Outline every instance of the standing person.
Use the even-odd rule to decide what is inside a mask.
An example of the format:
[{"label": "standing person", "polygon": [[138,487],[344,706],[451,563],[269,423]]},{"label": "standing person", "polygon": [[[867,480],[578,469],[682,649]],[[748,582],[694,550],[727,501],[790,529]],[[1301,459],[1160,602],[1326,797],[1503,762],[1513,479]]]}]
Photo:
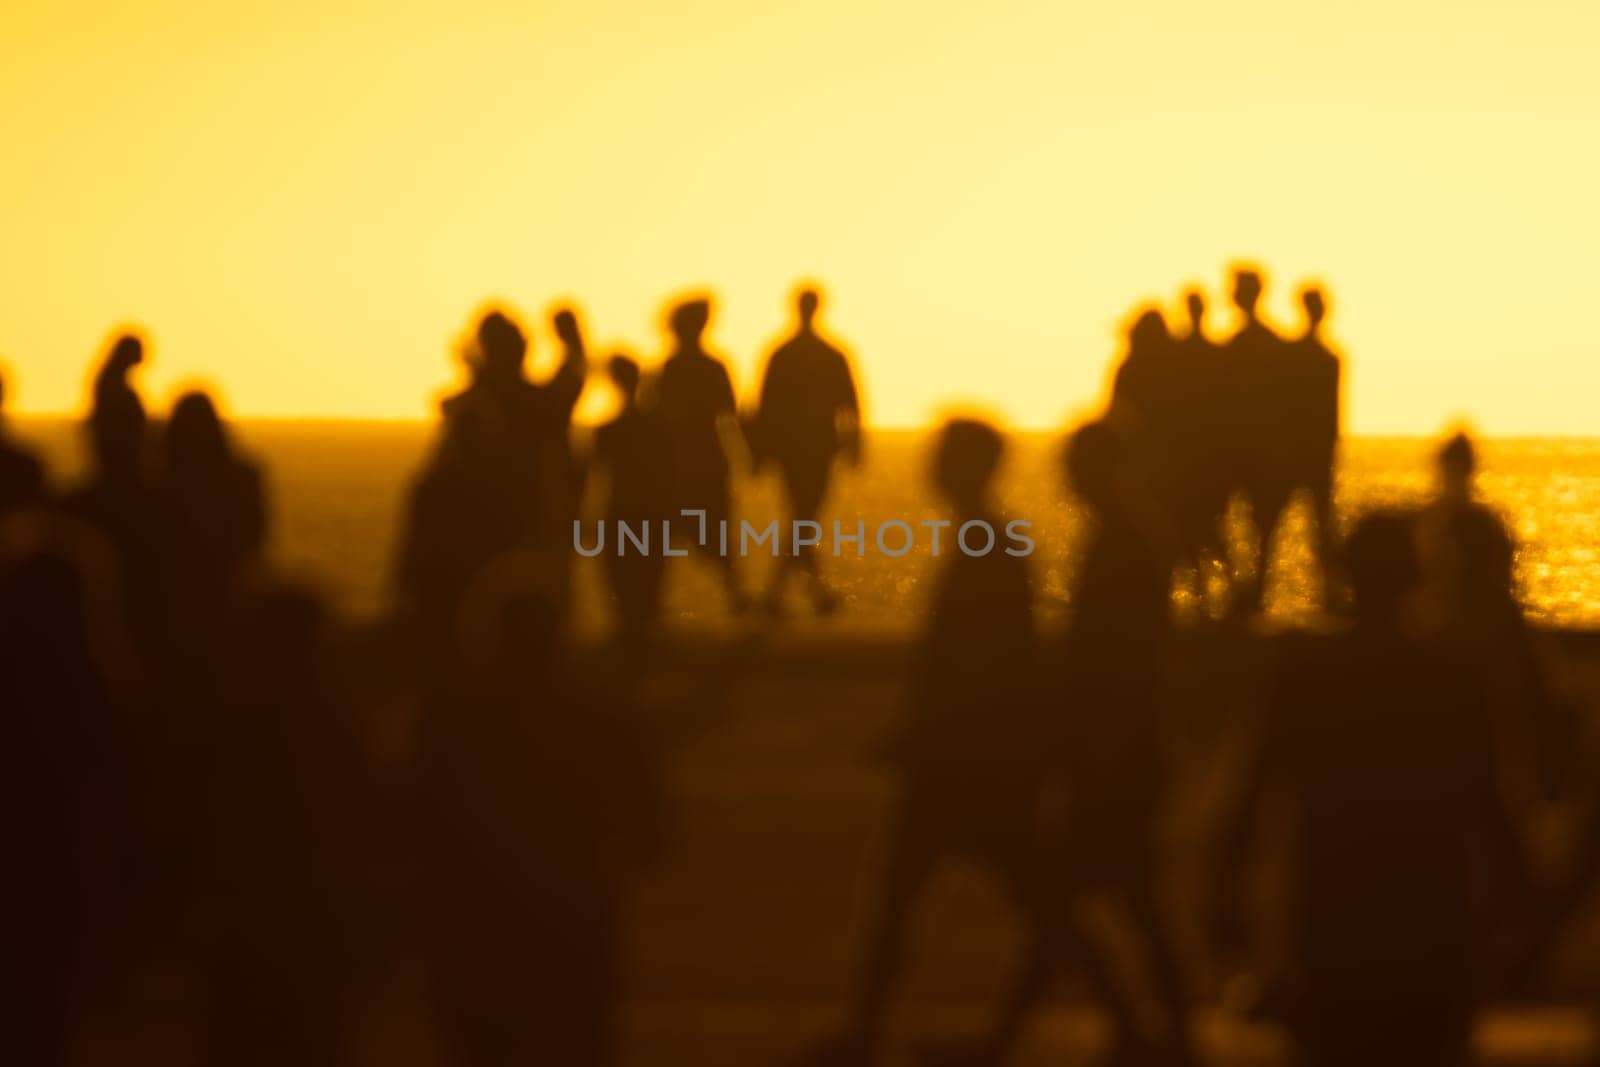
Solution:
[{"label": "standing person", "polygon": [[[1436,452],[1437,493],[1419,516],[1418,540],[1422,562],[1423,616],[1432,635],[1475,666],[1483,686],[1496,744],[1497,768],[1508,809],[1525,822],[1532,822],[1544,804],[1559,798],[1572,775],[1571,760],[1579,727],[1555,697],[1518,597],[1514,571],[1515,543],[1502,518],[1477,494],[1477,450],[1466,433],[1457,433]],[[1482,879],[1496,906],[1488,927],[1502,939],[1518,940],[1532,915],[1531,947],[1512,943],[1513,969],[1530,967],[1559,928],[1547,918],[1568,905],[1538,900],[1529,858],[1519,847],[1509,846],[1499,854],[1488,856]],[[1527,978],[1524,973],[1511,975],[1515,982]],[[1575,866],[1593,865],[1586,857]]]},{"label": "standing person", "polygon": [[[973,556],[953,544],[916,657],[908,721],[893,751],[901,771],[903,786],[859,986],[845,1029],[814,1055],[818,1065],[862,1065],[874,1060],[892,987],[904,957],[906,927],[914,900],[943,860],[971,857],[989,866],[1030,913],[1039,899],[1038,844],[1035,832],[1038,739],[1030,725],[1037,705],[1027,687],[1035,664],[1031,583],[1026,560],[998,548]],[[984,523],[996,531],[1003,529],[991,496],[992,480],[1003,453],[1003,438],[989,424],[960,418],[946,424],[940,434],[933,465],[933,481],[954,512],[953,530]]]},{"label": "standing person", "polygon": [[4,422],[5,382],[0,377],[0,520],[43,501],[45,496],[43,469],[37,458],[9,438]]},{"label": "standing person", "polygon": [[521,327],[506,312],[491,310],[477,322],[467,358],[472,377],[468,387],[442,402],[442,428],[436,449],[410,491],[395,567],[397,610],[412,639],[426,704],[447,715],[460,674],[458,627],[461,599],[476,577],[501,555],[523,549],[565,545],[577,496],[568,441],[569,420],[585,381],[587,356],[576,317],[569,310],[557,313],[555,324],[566,348],[561,367],[546,384],[529,381],[524,370],[529,345]]},{"label": "standing person", "polygon": [[[1062,963],[1080,962],[1114,1020],[1114,1062],[1185,1065],[1193,1062],[1185,1000],[1174,951],[1156,901],[1159,820],[1167,794],[1156,685],[1168,625],[1171,556],[1150,526],[1160,512],[1141,487],[1139,453],[1120,430],[1105,421],[1088,424],[1074,435],[1066,454],[1066,472],[1074,492],[1092,513],[1093,530],[1072,602],[1072,620],[1057,662],[1058,674],[1045,688],[1056,693],[1057,722],[1031,733],[1065,784],[1065,817],[1040,824],[1038,882],[1032,889],[1038,926],[1033,946],[1014,984],[1005,993],[990,1033],[972,1044],[941,1049],[928,1059],[947,1067],[980,1067],[1004,1062]],[[1159,1012],[1154,1022],[1119,978],[1116,956],[1132,948],[1150,979]],[[1096,904],[1124,935],[1112,944],[1088,917]],[[1039,798],[1045,777],[1015,774]]]},{"label": "standing person", "polygon": [[1192,397],[1185,393],[1185,358],[1159,309],[1147,308],[1136,315],[1128,332],[1126,354],[1115,375],[1107,422],[1116,426],[1130,453],[1140,455],[1148,483],[1143,487],[1150,516],[1167,529],[1169,538],[1177,531],[1179,501],[1185,485],[1190,450],[1185,440]]},{"label": "standing person", "polygon": [[[736,611],[743,611],[747,601],[738,581],[733,555],[721,548],[722,531],[730,520],[730,463],[727,449],[732,439],[740,436],[733,388],[725,363],[705,349],[703,335],[710,321],[711,303],[705,298],[684,300],[670,311],[668,321],[676,345],[664,364],[656,385],[657,409],[671,444],[674,510],[697,510],[704,513],[701,526],[694,531],[692,521],[687,523],[696,547],[710,556],[720,570],[729,605]],[[738,535],[730,530],[729,545]]]},{"label": "standing person", "polygon": [[[268,516],[261,470],[238,454],[211,397],[202,392],[187,392],[178,399],[164,428],[156,490],[162,506],[169,563],[167,570],[175,586],[169,591],[177,611],[214,613],[248,570],[259,564],[266,540]],[[203,630],[204,617],[175,619],[173,624]]]},{"label": "standing person", "polygon": [[527,545],[560,545],[576,505],[576,481],[570,447],[570,424],[587,375],[587,353],[575,313],[565,308],[554,315],[553,325],[563,344],[563,360],[548,382],[534,382],[525,374],[529,343],[521,326],[506,311],[490,310],[479,320],[469,357],[472,379],[467,388],[442,402],[446,423],[472,412],[485,447],[484,460],[505,484],[505,491],[517,505],[518,539]]},{"label": "standing person", "polygon": [[[613,355],[607,369],[622,402],[622,411],[595,431],[592,465],[606,474],[608,482],[604,520],[616,542],[614,550],[604,555],[604,564],[617,605],[619,646],[634,668],[639,668],[658,617],[665,559],[662,546],[650,539],[661,536],[662,522],[672,517],[672,474],[670,442],[655,411],[642,407],[639,399],[640,367],[626,355]],[[622,524],[643,532],[644,549],[624,548]]]},{"label": "standing person", "polygon": [[574,412],[585,387],[589,365],[587,348],[580,322],[574,309],[562,307],[552,315],[552,327],[562,346],[562,359],[556,372],[542,387],[546,398],[549,417],[553,468],[563,497],[553,503],[559,534],[563,534],[576,514],[582,483],[582,473],[571,446],[571,430]]},{"label": "standing person", "polygon": [[[1092,531],[1071,602],[1071,619],[1056,657],[1055,689],[1062,721],[1052,740],[1066,787],[1066,818],[1051,833],[1054,903],[1050,929],[1058,946],[1079,945],[1090,976],[1114,1019],[1116,1054],[1137,1062],[1192,1063],[1186,1003],[1175,951],[1157,901],[1160,821],[1169,795],[1158,685],[1170,627],[1170,583],[1173,559],[1158,502],[1149,496],[1140,453],[1122,430],[1105,421],[1088,424],[1074,434],[1064,457],[1067,482],[1091,515]],[[1115,951],[1082,922],[1084,907],[1101,904],[1126,935],[1120,944],[1133,947],[1151,981],[1158,1012],[1154,1025],[1113,978]],[[1005,1004],[985,1055],[999,1056],[1018,1035],[1027,1010],[1042,993],[1057,959],[1041,953]]]},{"label": "standing person", "polygon": [[128,977],[121,949],[123,866],[127,856],[121,820],[128,806],[121,775],[118,692],[102,655],[122,622],[96,606],[116,577],[102,572],[104,547],[67,524],[41,523],[35,531],[17,530],[0,539],[0,701],[5,741],[0,747],[0,832],[6,845],[0,875],[0,1021],[4,1027],[7,1062],[58,1067],[76,1062],[80,1042],[97,1009],[114,1006]]},{"label": "standing person", "polygon": [[1180,423],[1180,408],[1185,398],[1179,393],[1178,351],[1161,310],[1147,307],[1135,316],[1128,331],[1126,352],[1114,377],[1111,406],[1120,419],[1125,415],[1138,425],[1141,432],[1163,439],[1171,439]]},{"label": "standing person", "polygon": [[1182,398],[1177,447],[1181,474],[1174,498],[1174,521],[1184,562],[1196,569],[1196,594],[1205,601],[1209,576],[1219,568],[1226,573],[1229,555],[1224,525],[1233,484],[1228,447],[1229,430],[1226,418],[1226,391],[1234,386],[1227,378],[1225,362],[1218,345],[1207,336],[1204,326],[1206,310],[1205,297],[1197,288],[1184,294],[1188,326],[1176,343],[1180,358],[1176,362],[1177,391]]},{"label": "standing person", "polygon": [[1259,316],[1259,303],[1263,290],[1262,274],[1254,268],[1240,268],[1234,272],[1232,299],[1243,321],[1224,349],[1227,383],[1220,408],[1228,413],[1228,461],[1234,485],[1243,491],[1250,504],[1258,543],[1246,590],[1257,611],[1264,606],[1266,571],[1271,558],[1275,535],[1294,487],[1293,476],[1283,457],[1283,429],[1292,417],[1284,407],[1285,384],[1284,342]]},{"label": "standing person", "polygon": [[[817,289],[804,288],[796,299],[797,331],[770,355],[765,373],[753,434],[758,459],[772,458],[779,470],[794,520],[816,521],[826,495],[835,457],[841,454],[852,464],[860,464],[860,403],[847,356],[817,332],[815,321],[821,300]],[[793,566],[798,566],[808,575],[817,611],[828,614],[836,607],[836,598],[820,577],[815,553],[808,547],[798,554],[782,554],[768,594],[768,607],[776,613],[781,610],[785,582]]]},{"label": "standing person", "polygon": [[1340,428],[1340,393],[1341,361],[1326,340],[1322,329],[1328,311],[1325,293],[1317,286],[1306,286],[1300,294],[1306,325],[1301,337],[1284,348],[1288,389],[1282,401],[1285,408],[1286,461],[1291,464],[1293,481],[1308,491],[1316,529],[1315,550],[1324,580],[1325,600],[1331,604],[1336,598],[1337,550],[1332,502],[1334,467]]},{"label": "standing person", "polygon": [[[157,508],[147,469],[147,417],[144,403],[129,376],[145,361],[144,344],[139,337],[127,333],[116,339],[96,374],[91,411],[85,425],[90,455],[90,473],[85,483],[67,492],[63,508],[101,533],[113,547],[124,584],[123,600],[127,616],[127,628],[147,661],[154,659],[161,629],[159,605],[163,590]],[[146,661],[144,669],[154,671],[157,665]]]},{"label": "standing person", "polygon": [[1405,619],[1420,577],[1412,517],[1380,511],[1361,520],[1346,545],[1355,616],[1348,630],[1289,650],[1279,671],[1251,796],[1282,795],[1295,813],[1297,861],[1292,893],[1300,995],[1293,1023],[1311,1067],[1387,1062],[1434,1067],[1457,1067],[1468,1062],[1470,1030],[1476,1007],[1475,873],[1485,855],[1497,854],[1506,825],[1495,782],[1492,727],[1481,683],[1463,661],[1409,632]]},{"label": "standing person", "polygon": [[132,376],[145,360],[145,345],[137,335],[116,336],[94,379],[91,410],[85,426],[92,461],[87,479],[64,495],[62,510],[100,534],[109,548],[118,591],[118,631],[126,635],[139,680],[121,700],[115,736],[126,755],[127,821],[130,838],[127,968],[139,973],[184,967],[193,899],[194,803],[190,779],[176,768],[192,739],[176,709],[177,668],[170,624],[171,583],[167,571],[174,555],[166,549],[163,509],[148,467],[148,418]]},{"label": "standing person", "polygon": [[532,1063],[601,1067],[614,1062],[614,1014],[620,990],[622,902],[632,875],[656,856],[660,842],[662,798],[659,762],[624,701],[572,670],[558,593],[560,560],[518,553],[504,558],[476,581],[463,606],[462,627],[469,666],[450,716],[431,720],[419,767],[425,950],[449,1060],[465,1067],[519,1067]]},{"label": "standing person", "polygon": [[523,503],[508,491],[496,441],[485,425],[488,412],[469,407],[446,418],[438,447],[410,491],[396,562],[396,609],[409,646],[408,661],[417,672],[424,720],[452,716],[465,672],[459,620],[467,589],[498,558],[517,549],[525,535]]},{"label": "standing person", "polygon": [[226,663],[218,712],[226,727],[210,750],[216,771],[202,799],[209,823],[203,867],[203,937],[199,938],[196,1061],[205,1067],[261,1067],[290,1063],[313,1067],[333,1067],[341,1061],[354,967],[349,932],[370,902],[361,900],[354,859],[363,855],[362,819],[366,777],[352,723],[333,695],[327,671],[328,619],[319,599],[304,590],[269,587],[241,596],[221,650]]}]

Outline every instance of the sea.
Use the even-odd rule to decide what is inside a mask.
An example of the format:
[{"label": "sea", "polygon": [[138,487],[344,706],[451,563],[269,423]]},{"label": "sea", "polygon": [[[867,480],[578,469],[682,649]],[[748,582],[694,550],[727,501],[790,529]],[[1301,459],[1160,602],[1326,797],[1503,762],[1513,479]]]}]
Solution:
[{"label": "sea", "polygon": [[[388,607],[395,546],[407,494],[431,447],[435,428],[422,422],[243,420],[233,427],[238,446],[265,468],[271,497],[270,552],[278,570],[321,589],[339,614],[354,622],[379,617]],[[891,628],[912,626],[925,610],[931,581],[939,566],[925,521],[945,517],[928,481],[931,436],[919,431],[870,432],[862,466],[840,471],[823,516],[822,573],[841,599],[841,617]],[[1499,438],[1480,441],[1482,497],[1500,512],[1517,544],[1516,574],[1527,615],[1542,624],[1583,627],[1600,625],[1600,438]],[[1003,517],[1027,522],[1038,607],[1045,617],[1065,611],[1085,519],[1059,477],[1060,434],[1012,432],[997,486]],[[1342,442],[1335,501],[1342,526],[1373,506],[1421,504],[1432,490],[1431,456],[1438,443],[1422,437],[1352,437]],[[1310,559],[1307,510],[1299,501],[1288,518],[1267,571],[1268,615],[1290,620],[1316,611],[1321,582]],[[692,624],[726,616],[729,610],[712,567],[692,556],[669,567],[665,602],[670,619]],[[61,486],[81,476],[84,460],[80,428],[65,419],[16,419],[13,431],[36,448]],[[775,476],[747,472],[734,481],[735,515],[760,527],[783,514]],[[578,559],[576,610],[582,626],[604,626],[607,600],[597,561]],[[873,542],[877,527],[897,520],[912,527],[912,548],[902,556],[887,555]],[[764,589],[774,563],[763,547],[739,561],[741,580],[753,594]],[[864,522],[867,536],[860,555],[854,543],[829,544],[834,519],[849,533]],[[888,547],[898,551],[903,532],[885,532]],[[1242,543],[1249,525],[1237,520],[1232,529]],[[591,500],[586,537],[591,545],[595,530]],[[804,611],[798,588],[792,608]],[[947,529],[941,551],[952,551]]]}]

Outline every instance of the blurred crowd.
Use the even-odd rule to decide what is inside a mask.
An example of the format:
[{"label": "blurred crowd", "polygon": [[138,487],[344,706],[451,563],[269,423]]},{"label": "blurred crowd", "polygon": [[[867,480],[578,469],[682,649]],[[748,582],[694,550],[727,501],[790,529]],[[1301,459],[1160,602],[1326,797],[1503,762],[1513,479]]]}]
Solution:
[{"label": "blurred crowd", "polygon": [[[408,492],[389,619],[361,639],[331,619],[318,593],[270,567],[268,483],[204,392],[187,392],[153,420],[136,384],[145,342],[120,335],[100,362],[83,431],[90,469],[79,485],[56,487],[22,445],[0,433],[0,681],[4,713],[4,998],[9,1063],[68,1064],[179,999],[197,1064],[339,1064],[363,992],[402,935],[421,956],[448,1059],[463,1064],[602,1064],[614,1058],[623,897],[638,874],[670,851],[663,746],[640,712],[641,693],[672,640],[661,621],[662,552],[603,556],[614,629],[600,654],[571,638],[572,527],[587,493],[610,520],[639,524],[701,510],[710,528],[729,518],[735,456],[776,470],[794,519],[822,515],[835,466],[862,458],[861,411],[850,359],[819,330],[820,293],[798,291],[793,335],[770,354],[757,400],[742,412],[723,361],[707,346],[712,302],[691,298],[668,309],[669,353],[651,374],[624,354],[603,361],[620,409],[578,450],[571,421],[592,363],[579,316],[564,309],[550,323],[563,357],[547,381],[527,375],[528,333],[508,311],[487,312],[471,333],[468,385],[443,403],[435,444]],[[876,1062],[916,896],[946,857],[975,859],[1002,880],[1028,927],[1028,949],[983,1038],[925,1052],[936,1063],[1001,1063],[1061,971],[1083,974],[1111,1021],[1116,1063],[1198,1063],[1192,1018],[1217,997],[1288,1028],[1308,1063],[1466,1063],[1472,1019],[1487,1000],[1529,988],[1600,866],[1600,835],[1579,837],[1557,881],[1529,863],[1532,810],[1574,790],[1569,723],[1516,599],[1511,538],[1474,489],[1475,445],[1458,435],[1437,451],[1438,494],[1421,509],[1357,515],[1342,530],[1333,509],[1341,362],[1325,336],[1326,295],[1305,288],[1301,334],[1283,338],[1258,315],[1263,275],[1243,268],[1231,279],[1238,329],[1214,340],[1195,292],[1179,332],[1153,307],[1134,314],[1105,412],[1067,435],[1061,486],[1090,516],[1064,632],[1040,632],[1029,560],[1007,553],[947,555],[904,686],[902,725],[880,760],[900,784],[872,923],[843,1025],[800,1059],[835,1064]],[[1188,634],[1173,620],[1173,589],[1189,585],[1210,608],[1195,625],[1267,647],[1205,897],[1211,975],[1196,975],[1161,905],[1162,818],[1173,797],[1171,660]],[[1297,493],[1308,501],[1328,612],[1314,629],[1264,635],[1254,610],[1279,522]],[[983,420],[953,419],[937,430],[929,482],[953,521],[1006,525],[992,487],[1007,441]],[[794,546],[759,599],[748,592],[736,558],[703,544],[733,610],[778,613],[797,578],[824,615],[838,608],[814,553]],[[1245,880],[1264,854],[1287,857],[1279,935],[1264,936]],[[1223,523],[1242,504],[1255,531],[1256,558],[1230,559]],[[1250,975],[1252,994],[1240,1000],[1226,976]],[[391,745],[383,729],[398,717],[412,725]]]}]

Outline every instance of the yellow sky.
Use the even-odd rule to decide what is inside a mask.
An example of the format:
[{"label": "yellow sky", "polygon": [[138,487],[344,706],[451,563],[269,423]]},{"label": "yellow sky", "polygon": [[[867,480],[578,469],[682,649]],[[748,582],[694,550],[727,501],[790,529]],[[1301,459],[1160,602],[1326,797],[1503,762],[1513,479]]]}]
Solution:
[{"label": "yellow sky", "polygon": [[419,416],[456,373],[449,350],[471,311],[496,295],[538,320],[554,298],[578,297],[596,341],[659,357],[658,310],[672,291],[710,285],[722,298],[712,335],[748,392],[764,349],[787,324],[791,283],[812,276],[829,284],[828,324],[859,353],[870,417],[881,424],[919,424],[954,400],[975,401],[1024,426],[1054,426],[1096,401],[1127,309],[1197,279],[1216,289],[1225,262],[1246,255],[1272,268],[1272,309],[1287,319],[1290,286],[1311,275],[1332,286],[1335,335],[1350,353],[1349,426],[1359,432],[1428,432],[1462,414],[1492,433],[1600,433],[1600,349],[1589,311],[1600,283],[1600,5],[1588,0],[1389,2],[916,3],[508,2],[271,3],[65,2],[0,10],[0,350],[19,410],[62,411],[80,403],[88,364],[115,323],[140,322],[154,339],[150,394],[203,377],[236,413]]}]

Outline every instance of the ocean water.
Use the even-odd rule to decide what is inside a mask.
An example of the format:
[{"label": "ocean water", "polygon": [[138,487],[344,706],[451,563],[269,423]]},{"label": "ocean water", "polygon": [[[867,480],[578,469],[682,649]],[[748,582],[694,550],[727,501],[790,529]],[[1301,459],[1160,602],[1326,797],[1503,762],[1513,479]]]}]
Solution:
[{"label": "ocean water", "polygon": [[[370,617],[384,610],[397,530],[407,488],[427,453],[433,430],[418,423],[244,421],[237,430],[241,445],[266,467],[273,496],[272,551],[278,566],[323,588],[342,613],[352,618]],[[1570,625],[1600,625],[1600,439],[1494,439],[1482,442],[1481,492],[1502,514],[1518,544],[1517,576],[1528,615],[1540,622]],[[823,515],[825,528],[836,518],[849,530],[864,520],[869,537],[864,557],[847,544],[836,557],[824,543],[824,575],[841,596],[848,616],[874,624],[911,625],[921,615],[936,567],[929,534],[918,523],[943,516],[927,485],[927,434],[888,430],[870,435],[866,461],[859,470],[842,471]],[[998,489],[1006,517],[1028,520],[1037,547],[1031,559],[1042,614],[1047,618],[1064,610],[1083,524],[1081,512],[1064,492],[1057,472],[1058,434],[1012,434]],[[1430,490],[1431,441],[1418,438],[1352,438],[1343,444],[1336,494],[1341,523],[1375,505],[1420,503]],[[1308,561],[1306,513],[1298,504],[1290,516],[1267,574],[1270,613],[1290,618],[1314,609],[1319,581]],[[718,618],[727,611],[710,567],[691,557],[668,570],[668,615],[686,622]],[[72,424],[52,420],[20,420],[16,431],[39,448],[59,481],[70,481],[82,467],[78,435]],[[781,514],[779,491],[772,475],[740,477],[735,486],[735,514],[760,526]],[[584,626],[602,626],[606,610],[596,562],[578,561],[578,613]],[[902,520],[918,531],[912,550],[898,559],[885,556],[872,543],[872,531],[888,520]],[[740,562],[742,579],[752,591],[764,589],[773,560],[759,553]]]}]

